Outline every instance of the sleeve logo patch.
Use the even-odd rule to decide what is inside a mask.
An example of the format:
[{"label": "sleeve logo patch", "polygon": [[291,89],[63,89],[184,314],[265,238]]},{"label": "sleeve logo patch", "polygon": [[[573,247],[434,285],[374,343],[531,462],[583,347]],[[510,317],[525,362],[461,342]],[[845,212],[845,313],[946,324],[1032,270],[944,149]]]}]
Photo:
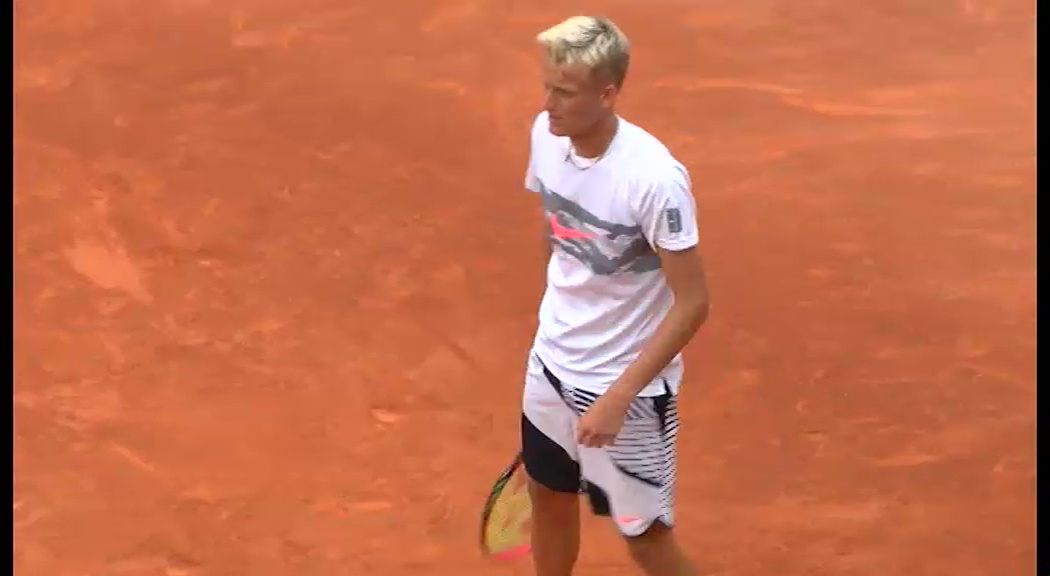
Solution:
[{"label": "sleeve logo patch", "polygon": [[681,213],[678,208],[667,208],[665,211],[665,217],[669,232],[673,234],[681,232],[683,227]]}]

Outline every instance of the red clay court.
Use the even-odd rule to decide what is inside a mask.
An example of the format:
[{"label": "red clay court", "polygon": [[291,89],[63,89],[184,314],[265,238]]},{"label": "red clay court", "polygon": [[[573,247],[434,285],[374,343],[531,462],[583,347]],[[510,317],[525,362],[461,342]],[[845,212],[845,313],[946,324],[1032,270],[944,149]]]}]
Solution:
[{"label": "red clay court", "polygon": [[[519,393],[541,287],[538,205],[522,188],[528,127],[542,97],[532,36],[578,11],[608,14],[630,35],[636,48],[621,113],[661,137],[692,171],[713,300],[712,319],[689,349],[683,390],[679,516],[682,537],[712,576],[1001,576],[1034,572],[1035,220],[1034,3],[996,0],[842,2],[826,0],[699,0],[338,2],[333,0],[15,1],[15,495],[15,571],[32,576],[527,575],[528,564],[488,565],[476,553],[477,514],[489,485],[516,448]],[[588,519],[580,576],[634,575],[611,525]]]}]

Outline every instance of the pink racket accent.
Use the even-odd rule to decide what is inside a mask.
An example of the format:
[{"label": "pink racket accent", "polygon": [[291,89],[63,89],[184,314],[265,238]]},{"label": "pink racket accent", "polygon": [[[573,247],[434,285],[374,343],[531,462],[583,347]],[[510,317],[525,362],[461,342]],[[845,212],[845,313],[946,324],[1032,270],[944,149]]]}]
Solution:
[{"label": "pink racket accent", "polygon": [[492,555],[493,558],[500,560],[509,560],[521,557],[529,553],[531,549],[530,543],[524,543],[498,553]]}]

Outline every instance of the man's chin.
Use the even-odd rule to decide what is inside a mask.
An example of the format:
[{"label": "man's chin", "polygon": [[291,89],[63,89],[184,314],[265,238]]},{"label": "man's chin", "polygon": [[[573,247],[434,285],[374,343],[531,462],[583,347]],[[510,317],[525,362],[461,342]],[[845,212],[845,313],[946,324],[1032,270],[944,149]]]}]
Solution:
[{"label": "man's chin", "polygon": [[552,124],[549,127],[549,132],[554,135],[558,137],[564,137],[569,136],[569,133],[560,126]]}]

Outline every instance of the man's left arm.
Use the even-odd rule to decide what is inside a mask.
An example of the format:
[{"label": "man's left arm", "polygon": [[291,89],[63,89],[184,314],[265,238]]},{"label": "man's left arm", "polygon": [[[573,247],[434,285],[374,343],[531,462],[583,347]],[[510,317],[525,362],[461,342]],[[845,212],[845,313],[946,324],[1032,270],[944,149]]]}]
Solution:
[{"label": "man's left arm", "polygon": [[628,402],[660,374],[674,358],[689,342],[708,316],[709,296],[703,260],[698,247],[698,230],[695,203],[690,190],[689,176],[684,169],[678,169],[657,180],[650,187],[635,211],[648,240],[660,259],[660,265],[674,297],[674,303],[654,333],[644,345],[639,357],[629,366],[607,392]]},{"label": "man's left arm", "polygon": [[708,317],[709,298],[702,258],[697,247],[693,246],[682,250],[657,249],[661,265],[674,296],[674,302],[657,329],[644,345],[640,355],[623,373],[606,393],[627,403],[661,373],[689,342]]},{"label": "man's left arm", "polygon": [[635,212],[647,239],[658,255],[662,269],[673,295],[673,304],[651,337],[645,342],[639,355],[604,394],[600,396],[582,416],[577,427],[577,439],[582,445],[596,447],[613,443],[622,425],[626,410],[639,392],[657,377],[692,338],[708,316],[709,300],[703,262],[699,251],[695,204],[689,189],[688,175],[681,169],[656,182],[641,194]]}]

